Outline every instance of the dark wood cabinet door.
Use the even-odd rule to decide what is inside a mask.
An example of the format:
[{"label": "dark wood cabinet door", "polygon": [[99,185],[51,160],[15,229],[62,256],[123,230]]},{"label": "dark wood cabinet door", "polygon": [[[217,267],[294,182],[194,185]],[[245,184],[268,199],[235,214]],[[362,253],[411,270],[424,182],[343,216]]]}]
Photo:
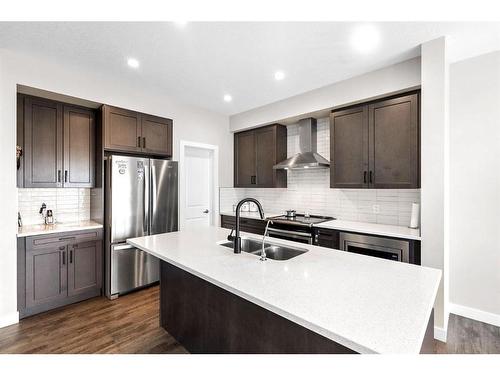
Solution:
[{"label": "dark wood cabinet door", "polygon": [[419,188],[419,136],[418,93],[374,103],[369,106],[369,117],[370,187],[377,188]]},{"label": "dark wood cabinet door", "polygon": [[276,171],[272,169],[276,162],[276,136],[274,127],[267,127],[255,130],[255,144],[256,166],[256,183],[257,187],[272,187],[274,186]]},{"label": "dark wood cabinet door", "polygon": [[234,134],[234,187],[255,187],[256,183],[256,163],[255,134],[252,130]]},{"label": "dark wood cabinet door", "polygon": [[172,156],[172,120],[155,116],[147,115],[141,115],[142,137],[142,141],[141,145],[143,152],[167,156]]},{"label": "dark wood cabinet door", "polygon": [[140,117],[138,113],[131,111],[106,105],[104,108],[105,117],[104,121],[105,145],[105,149],[109,150],[129,152],[140,152],[142,144]]},{"label": "dark wood cabinet door", "polygon": [[66,246],[56,246],[33,250],[26,251],[26,307],[31,308],[43,304],[50,304],[67,298],[67,255]]},{"label": "dark wood cabinet door", "polygon": [[368,186],[368,107],[364,105],[358,107],[332,112],[330,126],[330,153],[331,157],[330,178],[330,187],[335,188],[362,188]]},{"label": "dark wood cabinet door", "polygon": [[93,187],[95,176],[94,167],[95,149],[95,113],[91,110],[69,106],[64,106],[64,166],[63,183],[64,187]]},{"label": "dark wood cabinet door", "polygon": [[[20,147],[25,153],[24,148],[24,104],[25,96],[21,94],[17,94],[17,110],[16,121],[17,125],[16,134],[16,145]],[[17,182],[17,188],[24,188],[24,161],[25,157],[22,153],[17,162],[17,174],[16,178]]]},{"label": "dark wood cabinet door", "polygon": [[62,187],[63,120],[62,104],[40,98],[26,97],[24,107],[24,187]]},{"label": "dark wood cabinet door", "polygon": [[92,242],[81,243],[68,246],[68,295],[71,296],[87,292],[93,289],[97,289],[101,288],[102,282],[102,241],[90,241]]}]

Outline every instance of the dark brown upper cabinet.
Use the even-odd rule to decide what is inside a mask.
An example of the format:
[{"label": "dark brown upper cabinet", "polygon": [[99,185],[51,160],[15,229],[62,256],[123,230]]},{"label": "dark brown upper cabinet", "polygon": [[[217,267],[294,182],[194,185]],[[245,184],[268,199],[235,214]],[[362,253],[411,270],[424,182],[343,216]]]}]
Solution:
[{"label": "dark brown upper cabinet", "polygon": [[330,152],[331,158],[330,176],[331,182],[331,187],[342,188],[359,188],[368,187],[368,110],[367,106],[360,106],[354,108],[333,112],[331,116],[330,129],[330,136],[331,148]]},{"label": "dark brown upper cabinet", "polygon": [[104,114],[104,149],[111,151],[159,155],[168,157],[172,157],[172,120],[128,110],[105,105],[103,106]]},{"label": "dark brown upper cabinet", "polygon": [[331,115],[330,131],[331,155],[331,171],[330,175],[332,188],[392,188],[399,189],[420,187],[420,152],[419,93],[413,93],[339,110],[333,111]]},{"label": "dark brown upper cabinet", "polygon": [[24,187],[39,187],[43,188],[62,187],[63,155],[63,107],[61,103],[34,97],[24,97],[24,124],[17,124],[24,127],[24,144],[23,148],[24,168]]},{"label": "dark brown upper cabinet", "polygon": [[141,114],[142,138],[142,148],[143,152],[168,156],[172,156],[172,120],[155,116]]},{"label": "dark brown upper cabinet", "polygon": [[286,126],[275,124],[234,134],[234,187],[283,188],[287,186],[287,175],[285,170],[277,170],[273,169],[274,165],[286,159],[287,155],[287,131]]},{"label": "dark brown upper cabinet", "polygon": [[141,146],[142,142],[141,135],[141,127],[139,113],[123,109],[104,105],[104,126],[105,140],[104,145],[105,149],[129,152],[141,152]]},{"label": "dark brown upper cabinet", "polygon": [[95,151],[95,113],[91,110],[69,106],[64,106],[64,187],[93,187],[95,175],[94,155]]},{"label": "dark brown upper cabinet", "polygon": [[22,112],[18,107],[18,127],[22,127],[22,131],[18,130],[18,143],[23,149],[20,167],[23,173],[18,173],[18,187],[39,187],[43,188],[60,187],[94,187],[95,114],[92,110],[69,105],[41,98],[18,95],[18,106],[24,107]]}]

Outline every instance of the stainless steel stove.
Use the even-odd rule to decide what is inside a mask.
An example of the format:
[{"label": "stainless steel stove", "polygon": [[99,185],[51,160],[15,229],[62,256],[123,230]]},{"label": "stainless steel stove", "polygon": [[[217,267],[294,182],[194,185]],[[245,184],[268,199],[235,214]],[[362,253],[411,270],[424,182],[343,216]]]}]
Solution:
[{"label": "stainless steel stove", "polygon": [[268,235],[271,237],[284,239],[309,244],[313,244],[313,225],[334,219],[333,217],[325,216],[302,214],[297,214],[293,211],[288,211],[294,213],[291,215],[283,215],[269,218],[272,222],[268,229]]}]

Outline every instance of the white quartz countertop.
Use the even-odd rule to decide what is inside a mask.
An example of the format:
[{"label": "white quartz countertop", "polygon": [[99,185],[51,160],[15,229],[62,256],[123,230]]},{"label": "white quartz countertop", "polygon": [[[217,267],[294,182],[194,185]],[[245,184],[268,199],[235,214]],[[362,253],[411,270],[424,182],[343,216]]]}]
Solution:
[{"label": "white quartz countertop", "polygon": [[51,225],[38,224],[36,225],[24,225],[18,229],[17,237],[23,237],[39,235],[74,231],[85,230],[98,229],[103,227],[103,225],[96,222],[87,220],[87,221],[72,222],[64,223],[58,223]]},{"label": "white quartz countertop", "polygon": [[331,220],[326,222],[314,225],[316,227],[321,228],[334,229],[344,231],[355,232],[367,234],[371,234],[391,237],[415,240],[420,240],[420,229],[412,229],[407,227],[401,226],[359,222],[342,220]]},{"label": "white quartz countertop", "polygon": [[[167,262],[256,304],[360,353],[419,353],[436,295],[441,276],[440,270],[309,245],[300,244],[272,238],[271,242],[306,248],[308,252],[286,261],[260,261],[258,256],[246,253],[234,254],[231,249],[217,244],[225,240],[230,231],[224,228],[208,227],[130,239],[127,242]],[[244,236],[261,239],[261,236],[244,233]]]}]

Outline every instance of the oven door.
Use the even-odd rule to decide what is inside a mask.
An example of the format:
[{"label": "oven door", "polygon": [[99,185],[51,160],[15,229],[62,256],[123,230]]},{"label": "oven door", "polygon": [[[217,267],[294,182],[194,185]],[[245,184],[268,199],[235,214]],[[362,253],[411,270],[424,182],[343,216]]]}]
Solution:
[{"label": "oven door", "polygon": [[288,230],[269,227],[268,230],[268,236],[270,237],[282,239],[302,243],[308,244],[312,244],[313,237],[311,233],[304,232],[298,231],[292,231]]},{"label": "oven door", "polygon": [[409,243],[403,240],[399,240],[370,236],[347,233],[340,233],[340,248],[345,251],[397,261],[409,263]]}]

